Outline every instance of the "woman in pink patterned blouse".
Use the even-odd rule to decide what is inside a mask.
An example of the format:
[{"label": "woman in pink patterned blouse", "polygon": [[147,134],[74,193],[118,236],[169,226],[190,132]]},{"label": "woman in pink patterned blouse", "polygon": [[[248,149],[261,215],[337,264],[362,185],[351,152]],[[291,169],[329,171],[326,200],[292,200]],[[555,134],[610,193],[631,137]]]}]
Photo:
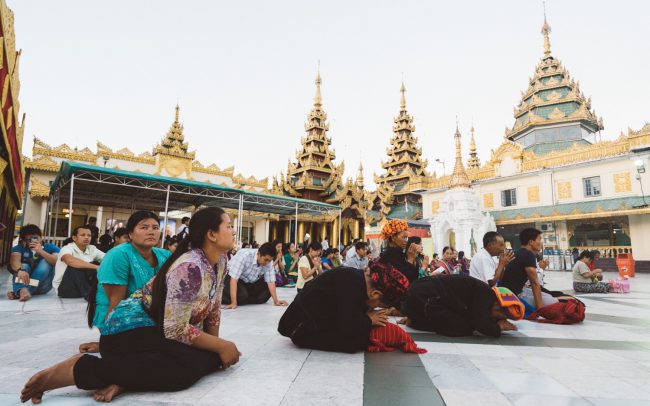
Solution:
[{"label": "woman in pink patterned blouse", "polygon": [[229,216],[221,209],[212,207],[197,211],[191,219],[188,233],[180,243],[176,251],[161,267],[157,274],[140,290],[121,302],[108,316],[101,332],[100,345],[101,358],[79,354],[34,375],[26,384],[21,394],[21,401],[40,403],[44,391],[75,384],[79,389],[94,390],[94,399],[108,402],[124,391],[175,391],[188,388],[202,377],[221,368],[227,368],[238,362],[240,354],[234,343],[219,338],[220,308],[227,253],[234,245],[235,235]]}]

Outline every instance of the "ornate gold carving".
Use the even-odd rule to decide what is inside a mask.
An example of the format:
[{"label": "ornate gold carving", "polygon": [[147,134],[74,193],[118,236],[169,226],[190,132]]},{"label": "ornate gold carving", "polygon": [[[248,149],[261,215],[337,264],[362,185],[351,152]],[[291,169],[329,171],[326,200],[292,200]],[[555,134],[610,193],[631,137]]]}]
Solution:
[{"label": "ornate gold carving", "polygon": [[631,182],[631,177],[629,172],[623,172],[625,173],[614,174],[613,177],[615,189],[615,193],[623,193],[632,191]]},{"label": "ornate gold carving", "polygon": [[540,201],[540,195],[539,186],[533,186],[527,188],[528,202],[531,203],[536,203]]},{"label": "ornate gold carving", "polygon": [[557,107],[555,107],[548,116],[549,119],[560,119],[565,117],[566,116],[564,112],[562,111]]},{"label": "ornate gold carving", "polygon": [[568,199],[572,197],[572,185],[570,181],[557,182],[558,196],[561,199]]},{"label": "ornate gold carving", "polygon": [[483,205],[485,209],[492,208],[494,207],[494,198],[493,193],[487,193],[483,194]]},{"label": "ornate gold carving", "polygon": [[60,167],[59,163],[58,163],[48,156],[42,156],[31,161],[29,158],[25,158],[25,168],[29,169],[46,171],[49,172],[58,172]]},{"label": "ornate gold carving", "polygon": [[31,198],[42,197],[48,197],[50,193],[50,187],[42,182],[37,178],[33,176],[30,179],[30,189],[29,194]]}]

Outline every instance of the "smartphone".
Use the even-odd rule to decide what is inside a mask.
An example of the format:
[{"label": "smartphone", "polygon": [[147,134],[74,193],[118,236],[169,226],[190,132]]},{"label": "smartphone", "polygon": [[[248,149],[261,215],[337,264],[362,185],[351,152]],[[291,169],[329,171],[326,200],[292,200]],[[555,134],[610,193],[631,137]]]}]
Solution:
[{"label": "smartphone", "polygon": [[[39,280],[30,278],[28,285],[34,287],[38,287],[40,281]],[[17,278],[15,278],[16,280],[17,282]]]}]

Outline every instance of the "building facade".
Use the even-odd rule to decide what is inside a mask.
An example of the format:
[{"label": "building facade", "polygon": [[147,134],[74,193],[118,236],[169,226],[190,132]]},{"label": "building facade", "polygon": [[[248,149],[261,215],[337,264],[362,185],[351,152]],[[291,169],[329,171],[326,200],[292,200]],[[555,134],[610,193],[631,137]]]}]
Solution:
[{"label": "building facade", "polygon": [[[535,227],[543,231],[545,247],[558,250],[598,249],[610,258],[619,252],[632,252],[637,260],[650,261],[650,242],[645,236],[650,230],[650,199],[646,194],[650,189],[650,123],[637,131],[630,130],[612,141],[601,141],[600,132],[604,129],[602,120],[592,110],[590,98],[586,98],[580,90],[579,85],[557,59],[552,56],[549,37],[550,27],[545,19],[542,31],[544,39],[544,55],[538,65],[526,91],[522,92],[522,99],[514,111],[515,122],[512,128],[506,128],[505,139],[482,166],[471,153],[474,147],[473,130],[467,173],[471,188],[481,205],[481,210],[493,216],[498,230],[514,248],[518,247],[518,232],[525,227]],[[450,189],[452,177],[443,177],[429,180],[426,188],[422,189],[424,218],[435,219],[446,191]],[[440,247],[451,242],[444,239],[435,243]]]},{"label": "building facade", "polygon": [[[185,141],[184,130],[179,118],[179,107],[176,106],[175,117],[167,133],[160,142],[149,151],[137,154],[126,148],[115,150],[100,142],[97,143],[96,150],[71,148],[66,143],[53,148],[35,137],[32,152],[32,159],[26,158],[26,174],[28,181],[28,193],[24,211],[23,224],[32,223],[44,228],[50,194],[50,185],[56,176],[63,161],[79,162],[97,166],[209,183],[255,191],[268,192],[268,178],[260,179],[234,174],[234,167],[220,168],[215,164],[205,165],[195,159],[195,152],[189,150],[189,144]],[[87,223],[89,217],[96,217],[99,230],[114,229],[125,224],[132,211],[138,209],[135,205],[131,210],[117,209],[108,206],[93,206],[75,205],[71,214],[68,208],[61,207],[53,216],[62,220],[57,222],[59,226],[55,232],[56,238],[61,239],[67,237],[67,220],[71,215],[73,227]],[[273,215],[257,213],[250,213],[242,218],[242,241],[266,241],[269,223]],[[176,226],[181,217],[190,213],[170,213],[171,221],[166,232],[171,235],[175,234]],[[233,210],[230,215],[237,215]]]}]

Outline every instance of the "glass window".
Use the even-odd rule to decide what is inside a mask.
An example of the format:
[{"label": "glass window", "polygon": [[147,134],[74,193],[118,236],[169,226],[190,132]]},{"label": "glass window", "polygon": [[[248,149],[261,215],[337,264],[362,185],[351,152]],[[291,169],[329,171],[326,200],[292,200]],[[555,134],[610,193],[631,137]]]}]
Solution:
[{"label": "glass window", "polygon": [[501,192],[501,201],[502,207],[504,207],[513,206],[517,204],[516,199],[516,189],[509,189]]},{"label": "glass window", "polygon": [[595,177],[583,178],[584,194],[585,197],[593,197],[600,196],[601,194],[600,177]]}]

